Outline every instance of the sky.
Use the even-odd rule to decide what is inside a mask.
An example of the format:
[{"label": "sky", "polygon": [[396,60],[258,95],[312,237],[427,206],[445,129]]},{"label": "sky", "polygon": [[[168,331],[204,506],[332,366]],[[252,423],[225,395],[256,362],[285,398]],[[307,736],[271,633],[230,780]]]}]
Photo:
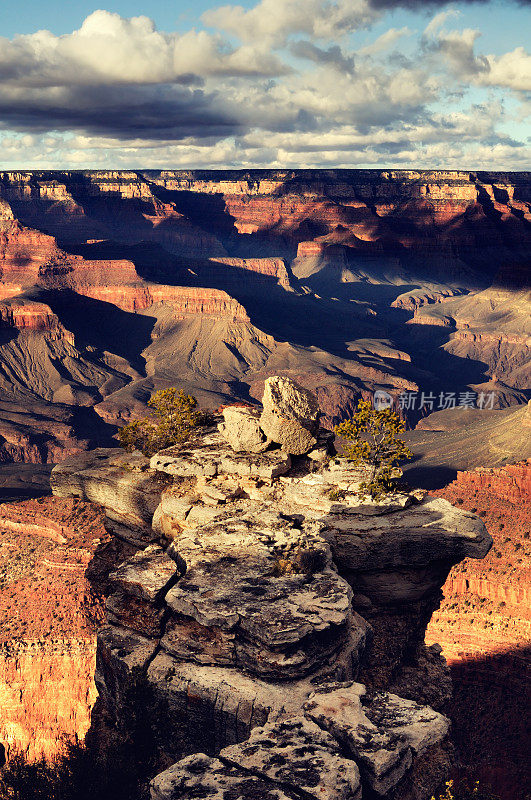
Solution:
[{"label": "sky", "polygon": [[101,6],[87,0],[2,0],[0,11],[0,169],[285,168],[320,167],[519,170],[530,169],[531,0],[463,0],[456,2],[413,0],[247,0],[228,4],[207,0],[100,0]]}]

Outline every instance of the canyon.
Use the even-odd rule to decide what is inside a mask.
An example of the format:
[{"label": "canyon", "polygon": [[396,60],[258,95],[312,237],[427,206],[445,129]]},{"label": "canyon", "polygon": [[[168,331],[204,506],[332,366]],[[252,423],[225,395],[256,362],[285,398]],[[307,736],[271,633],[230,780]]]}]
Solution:
[{"label": "canyon", "polygon": [[531,459],[514,465],[498,468],[478,468],[472,471],[458,473],[456,481],[435,493],[464,509],[480,513],[493,539],[493,549],[482,562],[466,560],[453,568],[444,587],[444,600],[433,616],[428,627],[426,641],[440,643],[451,670],[454,687],[453,709],[454,737],[458,747],[460,763],[484,782],[489,783],[503,797],[516,797],[528,780],[529,727],[526,710],[529,706],[529,675],[531,664],[531,588]]},{"label": "canyon", "polygon": [[[214,741],[196,741],[197,750],[158,748],[160,772],[203,751],[209,761],[183,763],[152,787],[153,798],[167,800],[174,779],[193,788],[194,768],[208,780],[237,787],[248,769],[245,751],[218,754],[242,744],[256,722],[263,738],[280,737],[273,694],[252,695],[282,664],[300,701],[283,735],[292,748],[311,730],[322,746],[313,756],[350,776],[352,792],[357,793],[354,761],[368,786],[359,755],[340,765],[336,736],[303,683],[336,658],[335,680],[350,683],[348,696],[333,698],[377,721],[373,692],[416,703],[452,717],[459,768],[493,785],[503,800],[515,800],[525,779],[524,721],[519,717],[529,660],[529,462],[531,449],[530,396],[530,174],[445,171],[340,170],[160,171],[0,172],[0,499],[18,501],[0,507],[1,550],[4,566],[1,594],[8,625],[3,643],[1,743],[33,757],[55,755],[59,735],[80,739],[118,709],[125,676],[141,667],[192,734],[196,721],[189,704],[197,703],[202,727],[212,726]],[[211,452],[224,447],[216,432],[208,453],[197,444],[199,463],[231,463],[215,476],[176,471],[115,450],[117,428],[144,413],[154,390],[177,385],[211,411],[232,403],[258,404],[270,375],[290,377],[314,393],[322,413],[322,434],[353,413],[358,400],[386,390],[409,427],[406,437],[415,454],[405,478],[454,504],[458,513],[480,514],[495,544],[483,561],[467,559],[453,566],[446,552],[441,575],[430,562],[417,568],[433,580],[425,596],[392,606],[358,565],[342,564],[338,542],[306,529],[326,574],[334,562],[353,610],[329,626],[330,638],[313,633],[302,647],[256,655],[261,639],[252,625],[239,640],[228,623],[206,624],[212,609],[197,611],[186,594],[174,598],[175,563],[167,543],[181,531],[215,524],[220,511],[241,514],[269,504],[268,512],[306,516],[318,496],[317,516],[356,517],[331,508],[318,485],[283,467],[281,458],[255,459],[248,469],[230,453],[217,460]],[[401,408],[400,395],[466,394],[493,396],[490,408]],[[230,683],[237,669],[243,717],[233,714],[229,695],[210,708],[212,669]],[[429,500],[409,497],[406,507],[370,520],[416,520]],[[172,574],[154,593],[143,582],[153,563]],[[443,735],[431,754],[442,775],[452,760]],[[33,619],[17,577],[44,596]],[[218,540],[263,547],[223,523]],[[300,530],[287,520],[274,550],[300,538]],[[428,786],[425,765],[409,743],[420,787]],[[125,576],[113,578],[113,593],[105,575],[125,560],[133,561]],[[449,707],[450,683],[436,644],[450,664],[456,697]],[[339,473],[328,477],[327,491],[354,482]],[[258,521],[270,538],[280,522],[266,515]],[[172,624],[159,635],[167,622],[162,592],[172,597]],[[389,563],[387,572],[404,581],[404,564]],[[292,796],[293,788],[283,779],[275,797]],[[371,627],[372,645],[362,646],[364,624]],[[147,549],[147,571],[133,560]],[[201,560],[190,539],[187,558]],[[198,485],[192,501],[187,481]],[[445,598],[436,610],[442,584]]]},{"label": "canyon", "polygon": [[0,739],[8,758],[14,752],[24,752],[29,759],[51,758],[60,753],[64,738],[82,740],[90,726],[90,712],[96,698],[94,678],[96,654],[96,628],[103,621],[104,608],[102,599],[94,590],[89,577],[89,564],[98,549],[109,545],[110,538],[105,529],[101,512],[87,503],[47,498],[0,505],[0,601],[2,624],[0,648]]},{"label": "canyon", "polygon": [[[116,426],[142,413],[153,389],[179,384],[211,409],[231,400],[259,400],[266,376],[283,372],[315,391],[330,427],[350,414],[360,397],[384,388],[396,400],[402,392],[494,392],[494,409],[526,402],[529,390],[529,303],[530,183],[528,173],[483,173],[448,171],[331,170],[169,171],[0,172],[0,398],[6,413],[0,457],[4,462],[54,462],[74,451],[111,443]],[[26,416],[23,427],[16,416],[33,404],[49,422],[47,437]],[[424,414],[407,409],[408,424],[414,426]]]}]

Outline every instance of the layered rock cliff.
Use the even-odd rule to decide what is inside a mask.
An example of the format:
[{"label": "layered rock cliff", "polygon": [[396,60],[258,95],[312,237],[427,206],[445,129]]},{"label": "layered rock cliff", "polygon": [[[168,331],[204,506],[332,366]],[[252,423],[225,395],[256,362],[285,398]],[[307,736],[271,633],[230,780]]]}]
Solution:
[{"label": "layered rock cliff", "polygon": [[458,473],[457,480],[437,494],[464,508],[480,514],[494,540],[494,547],[482,563],[466,560],[453,568],[444,587],[444,600],[428,626],[427,641],[438,641],[451,668],[455,692],[452,713],[460,763],[483,781],[492,784],[504,799],[525,796],[524,786],[528,783],[528,728],[525,709],[528,703],[528,687],[531,658],[530,570],[531,554],[529,539],[531,528],[531,460],[500,468]]},{"label": "layered rock cliff", "polygon": [[90,712],[96,698],[94,675],[96,655],[96,628],[102,623],[103,609],[101,598],[95,592],[87,570],[95,553],[110,542],[99,509],[87,503],[64,499],[44,498],[16,504],[0,504],[0,616],[2,620],[0,646],[0,738],[8,757],[14,752],[21,752],[30,760],[44,756],[51,759],[61,753],[65,740],[82,740],[90,726]]},{"label": "layered rock cliff", "polygon": [[250,797],[266,790],[276,797],[351,797],[428,798],[448,772],[451,761],[447,719],[440,711],[448,701],[451,686],[438,649],[424,647],[424,629],[440,598],[440,589],[452,565],[465,557],[482,558],[491,541],[480,519],[441,500],[427,500],[422,493],[391,493],[378,503],[358,494],[366,471],[330,455],[331,436],[317,426],[315,398],[289,381],[276,378],[267,383],[263,412],[247,407],[227,407],[220,429],[203,429],[190,441],[147,458],[114,450],[97,450],[69,460],[53,470],[54,495],[99,503],[106,515],[106,528],[137,551],[110,573],[105,625],[98,634],[97,686],[100,694],[92,725],[98,730],[116,726],[129,682],[141,674],[148,684],[157,708],[154,734],[160,773],[151,784],[152,799],[215,797],[225,790],[235,797]]}]

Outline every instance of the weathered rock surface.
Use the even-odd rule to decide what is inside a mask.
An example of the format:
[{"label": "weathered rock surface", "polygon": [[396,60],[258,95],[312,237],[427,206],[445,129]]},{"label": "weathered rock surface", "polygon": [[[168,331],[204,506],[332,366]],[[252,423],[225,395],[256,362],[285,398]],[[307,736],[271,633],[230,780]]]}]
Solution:
[{"label": "weathered rock surface", "polygon": [[225,800],[230,797],[240,800],[297,800],[298,795],[273,784],[268,780],[239,769],[218,759],[214,759],[202,754],[197,754],[184,759],[156,777],[151,784],[151,800],[191,800],[199,796],[211,800]]},{"label": "weathered rock surface", "polygon": [[[305,455],[293,456],[277,448],[260,452],[235,451],[217,429],[205,427],[192,440],[156,454],[149,462],[141,456],[99,451],[88,464],[86,456],[57,468],[54,484],[61,493],[99,498],[121,537],[135,541],[138,550],[110,574],[111,593],[107,599],[107,626],[100,633],[97,683],[108,720],[117,715],[128,683],[138,671],[146,676],[158,709],[160,768],[186,757],[152,782],[153,798],[193,797],[201,785],[208,799],[224,791],[237,798],[267,789],[286,797],[356,799],[365,791],[397,800],[428,800],[449,767],[448,720],[425,703],[441,706],[448,698],[447,672],[438,652],[423,645],[425,627],[440,598],[440,588],[453,564],[465,557],[482,558],[491,542],[480,519],[418,492],[391,492],[378,502],[360,498],[357,491],[365,473],[339,457],[321,464]],[[313,401],[300,394],[301,419],[309,420]],[[125,500],[114,501],[123,487]]]},{"label": "weathered rock surface", "polygon": [[260,427],[271,441],[281,445],[284,451],[293,455],[301,455],[306,453],[318,443],[315,434],[317,434],[319,409],[315,396],[310,392],[290,379],[276,376],[266,379],[263,400],[263,410],[260,420]]},{"label": "weathered rock surface", "polygon": [[219,755],[222,760],[251,773],[262,775],[274,783],[316,800],[355,800],[361,796],[360,774],[356,762],[344,757],[336,740],[311,721],[301,716],[288,718],[253,729],[248,741],[223,749]]},{"label": "weathered rock surface", "polygon": [[[331,732],[359,764],[363,782],[379,795],[387,795],[401,780],[412,765],[414,755],[418,755],[428,748],[445,742],[449,729],[449,722],[447,718],[431,709],[387,693],[367,694],[364,686],[356,683],[337,685],[332,684],[318,689],[310,697],[304,707],[306,714],[322,728]],[[433,775],[433,788],[435,789],[443,774]]]},{"label": "weathered rock surface", "polygon": [[261,452],[267,449],[270,443],[260,427],[260,412],[256,409],[230,406],[223,410],[224,422],[219,425],[219,429],[223,436],[236,452]]},{"label": "weathered rock surface", "polygon": [[[344,643],[352,625],[350,588],[331,568],[330,553],[315,529],[300,530],[278,516],[264,512],[260,516],[249,514],[227,519],[182,535],[174,542],[172,549],[186,565],[186,573],[166,595],[166,603],[177,616],[184,642],[188,639],[187,617],[209,630],[210,638],[215,636],[218,646],[225,642],[224,650],[218,657],[225,663],[232,663],[254,674],[277,679],[299,678],[327,663]],[[364,645],[364,632],[358,629],[356,638],[359,649]],[[174,649],[178,628],[173,627],[171,642]],[[354,653],[354,661],[359,662],[359,653]],[[167,645],[167,639],[163,638],[161,646]]]},{"label": "weathered rock surface", "polygon": [[224,474],[267,479],[276,478],[289,470],[291,463],[290,455],[279,450],[253,453],[235,453],[221,434],[217,432],[206,436],[199,440],[188,442],[185,447],[180,445],[162,450],[151,458],[150,465],[152,469],[177,477],[213,477]]}]

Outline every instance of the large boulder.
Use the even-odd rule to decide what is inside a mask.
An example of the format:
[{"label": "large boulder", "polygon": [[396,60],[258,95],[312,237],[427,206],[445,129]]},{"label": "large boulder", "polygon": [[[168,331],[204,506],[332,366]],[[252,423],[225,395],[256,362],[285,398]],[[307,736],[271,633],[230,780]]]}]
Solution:
[{"label": "large boulder", "polygon": [[223,410],[224,422],[219,424],[218,428],[224,438],[236,452],[245,452],[256,453],[263,452],[271,443],[260,428],[260,411],[249,407],[243,407],[229,406]]},{"label": "large boulder", "polygon": [[317,438],[319,409],[316,397],[312,393],[289,378],[278,376],[274,376],[266,379],[263,400],[263,412],[260,418],[260,426],[267,438],[281,446],[283,450],[292,455],[300,455],[305,454],[314,448],[317,443]]}]

